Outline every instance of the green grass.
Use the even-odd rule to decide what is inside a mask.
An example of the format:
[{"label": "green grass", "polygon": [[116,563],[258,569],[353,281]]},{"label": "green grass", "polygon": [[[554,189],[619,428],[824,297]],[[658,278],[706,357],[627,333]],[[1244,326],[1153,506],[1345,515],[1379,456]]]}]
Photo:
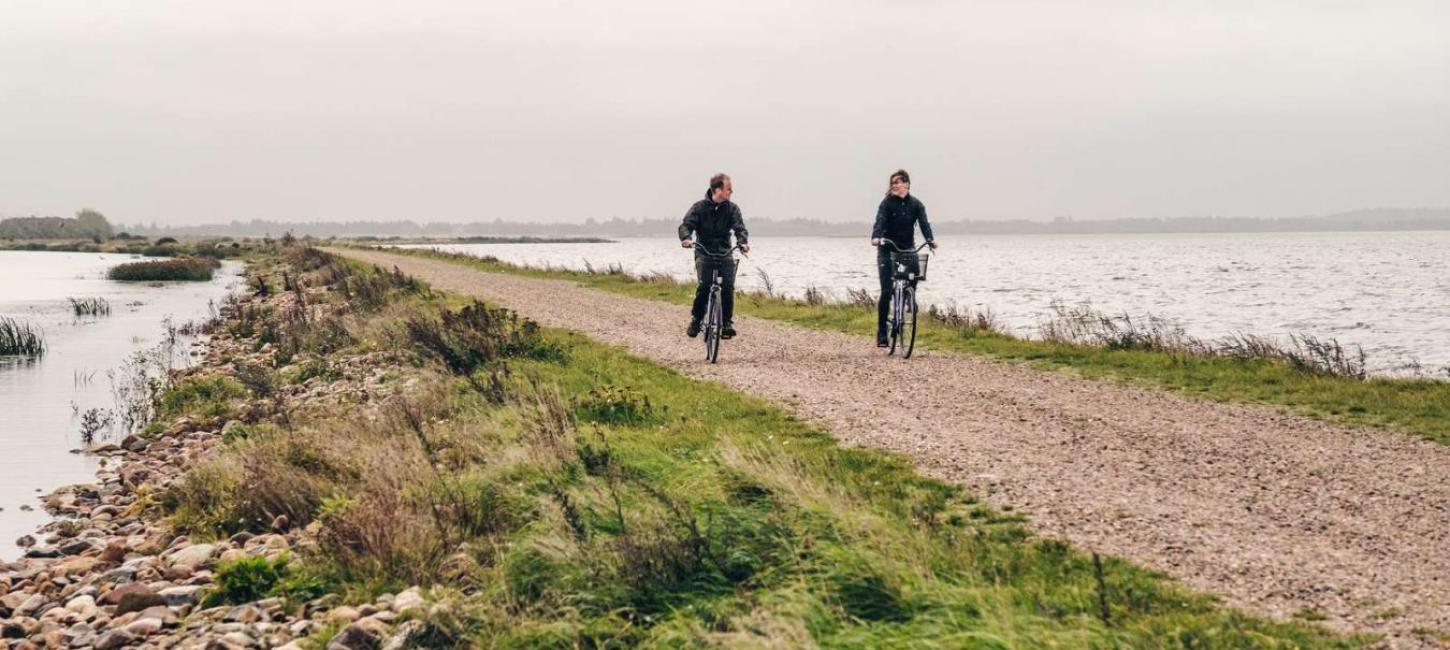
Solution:
[{"label": "green grass", "polygon": [[[984,329],[945,325],[922,316],[917,343],[923,348],[984,356],[1069,372],[1086,377],[1120,380],[1218,401],[1281,406],[1299,414],[1343,424],[1394,429],[1450,445],[1450,382],[1427,379],[1374,378],[1360,380],[1302,371],[1282,361],[1192,356],[1140,350],[1126,350],[1028,340]],[[875,331],[875,310],[842,304],[808,305],[803,301],[745,293],[736,299],[736,313],[786,322],[806,327],[870,337]],[[658,280],[643,281],[620,273],[595,273],[529,269],[489,260],[439,254],[425,250],[409,250],[405,252],[471,266],[482,270],[578,281],[581,285],[634,297],[688,305],[693,298],[693,286]]]},{"label": "green grass", "polygon": [[[458,296],[389,289],[386,302],[362,311],[332,290],[308,297],[347,325],[355,340],[346,350],[305,345],[297,352],[334,358],[382,351],[396,356],[407,370],[410,391],[361,408],[297,409],[283,427],[263,426],[220,447],[162,497],[179,532],[201,537],[262,528],[279,512],[299,527],[317,523],[317,549],[300,559],[313,583],[363,597],[415,583],[429,584],[438,603],[423,614],[429,646],[544,647],[819,646],[844,648],[913,647],[1335,648],[1361,646],[1370,640],[1340,637],[1303,622],[1274,622],[1235,611],[1151,571],[1106,557],[1100,582],[1091,557],[1059,541],[1034,537],[1014,515],[997,512],[955,486],[921,476],[901,455],[837,446],[832,436],[759,399],[686,376],[574,333],[499,321]],[[288,579],[269,565],[227,568],[235,593],[276,592]],[[452,363],[439,338],[473,342],[492,352],[475,364]],[[407,334],[406,323],[436,322],[445,332]],[[168,401],[204,407],[218,391],[177,388],[209,398]]]},{"label": "green grass", "polygon": [[107,275],[108,279],[119,281],[210,281],[218,264],[214,259],[193,257],[150,261],[132,262],[119,265],[110,269]]},{"label": "green grass", "polygon": [[237,381],[226,377],[193,377],[185,379],[162,396],[157,415],[161,419],[173,418],[185,415],[207,418],[224,417],[231,415],[234,409],[233,401],[245,397],[248,391]]}]

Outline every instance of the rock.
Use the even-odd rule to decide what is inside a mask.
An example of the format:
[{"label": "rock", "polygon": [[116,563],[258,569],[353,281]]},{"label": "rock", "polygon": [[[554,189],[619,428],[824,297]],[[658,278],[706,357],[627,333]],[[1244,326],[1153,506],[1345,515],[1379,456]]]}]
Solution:
[{"label": "rock", "polygon": [[82,595],[73,598],[65,604],[65,609],[73,612],[83,620],[93,618],[98,611],[98,607],[94,598],[89,595]]},{"label": "rock", "polygon": [[229,647],[238,648],[247,648],[258,647],[256,641],[249,635],[243,632],[238,631],[225,634],[220,641],[229,645]]},{"label": "rock", "polygon": [[380,647],[381,640],[387,632],[386,626],[374,619],[362,619],[347,626],[337,635],[332,638],[326,646],[327,650],[375,650]]},{"label": "rock", "polygon": [[215,545],[209,544],[197,544],[182,549],[173,554],[170,559],[171,566],[195,569],[205,564],[210,560],[216,549]]},{"label": "rock", "polygon": [[355,622],[360,616],[359,612],[354,608],[346,606],[338,607],[327,614],[327,621],[341,624]]},{"label": "rock", "polygon": [[117,629],[106,633],[96,643],[94,647],[98,650],[110,650],[116,648],[123,648],[135,644],[136,639],[136,635],[123,629]]},{"label": "rock", "polygon": [[262,611],[258,608],[249,604],[233,607],[222,619],[227,622],[250,623],[254,623],[262,619]]},{"label": "rock", "polygon": [[83,556],[69,558],[55,565],[52,569],[53,574],[59,576],[78,576],[92,573],[101,562],[97,557]]},{"label": "rock", "polygon": [[95,545],[89,540],[76,538],[62,544],[59,549],[63,555],[79,555],[91,550]]},{"label": "rock", "polygon": [[131,612],[138,612],[154,606],[166,606],[166,599],[148,589],[144,592],[129,593],[121,597],[117,604],[115,615],[119,616]]},{"label": "rock", "polygon": [[9,619],[10,620],[0,621],[0,639],[20,639],[28,636],[25,628],[19,620]]},{"label": "rock", "polygon": [[126,541],[123,539],[112,539],[99,556],[99,560],[106,563],[118,563],[124,560],[126,551]]},{"label": "rock", "polygon": [[392,610],[401,614],[425,606],[425,601],[419,592],[418,588],[414,587],[404,591],[395,596],[390,605]]},{"label": "rock", "polygon": [[286,531],[290,524],[290,520],[284,513],[275,517],[271,524],[271,530],[277,533],[281,533]]},{"label": "rock", "polygon": [[127,582],[113,589],[100,598],[102,603],[108,605],[117,605],[126,595],[137,593],[151,594],[155,592],[144,584],[137,582]]},{"label": "rock", "polygon": [[413,620],[405,623],[400,626],[382,643],[381,650],[403,650],[408,647],[411,640],[422,632],[424,625],[421,621]]},{"label": "rock", "polygon": [[77,623],[65,631],[63,637],[71,647],[81,647],[90,646],[95,643],[95,630],[91,625],[84,623]]},{"label": "rock", "polygon": [[35,537],[31,535],[24,535],[16,540],[16,545],[25,548],[33,547],[36,543]]},{"label": "rock", "polygon": [[167,605],[173,607],[186,605],[187,606],[194,606],[200,602],[202,592],[207,588],[203,586],[176,586],[163,589],[157,593],[165,600]]},{"label": "rock", "polygon": [[136,620],[128,624],[122,629],[137,636],[148,636],[158,632],[163,628],[163,623],[159,618],[145,617]]}]

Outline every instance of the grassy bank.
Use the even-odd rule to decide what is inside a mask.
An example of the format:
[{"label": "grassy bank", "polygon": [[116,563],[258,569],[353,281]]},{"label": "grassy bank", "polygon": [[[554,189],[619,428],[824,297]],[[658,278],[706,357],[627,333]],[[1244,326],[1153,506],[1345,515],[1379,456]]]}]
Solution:
[{"label": "grassy bank", "polygon": [[[401,274],[349,264],[309,250],[294,249],[285,260],[257,259],[248,286],[270,300],[232,306],[224,326],[248,348],[231,359],[228,386],[195,387],[170,400],[167,413],[244,418],[214,455],[152,502],[169,512],[177,531],[196,538],[266,530],[280,516],[314,534],[311,550],[288,567],[224,565],[222,599],[335,591],[354,599],[418,583],[433,587],[421,643],[431,647],[611,647],[716,645],[866,647],[1140,647],[1144,648],[1349,647],[1359,644],[1304,624],[1270,622],[1229,610],[1156,574],[1108,557],[1098,561],[1058,541],[1033,537],[1015,518],[987,507],[956,487],[922,477],[902,458],[876,451],[839,448],[829,435],[764,402],[696,380],[569,332],[545,329],[505,311],[434,292]],[[327,387],[361,370],[370,371],[366,393],[341,406]]]},{"label": "grassy bank", "polygon": [[121,264],[110,269],[107,274],[108,279],[119,281],[208,281],[212,279],[215,269],[220,265],[215,259],[189,257],[162,260],[133,262]]},{"label": "grassy bank", "polygon": [[[1346,424],[1396,429],[1450,445],[1450,382],[1439,380],[1363,377],[1351,362],[1334,356],[1335,350],[1310,339],[1309,349],[1253,348],[1261,340],[1241,336],[1242,353],[1205,354],[1192,340],[1176,347],[1155,344],[1151,330],[1094,345],[1077,342],[1029,340],[1003,333],[983,318],[947,313],[932,317],[923,313],[917,343],[926,348],[986,356],[1070,372],[1086,377],[1117,379],[1219,401],[1279,405],[1300,414]],[[859,296],[852,303],[832,303],[750,294],[736,300],[738,313],[826,330],[871,337],[875,327],[874,303]],[[685,304],[693,299],[693,287],[662,277],[636,278],[616,269],[593,273],[523,268],[494,260],[444,254],[426,250],[388,250],[466,264],[482,270],[577,281],[583,285],[629,296]]]}]

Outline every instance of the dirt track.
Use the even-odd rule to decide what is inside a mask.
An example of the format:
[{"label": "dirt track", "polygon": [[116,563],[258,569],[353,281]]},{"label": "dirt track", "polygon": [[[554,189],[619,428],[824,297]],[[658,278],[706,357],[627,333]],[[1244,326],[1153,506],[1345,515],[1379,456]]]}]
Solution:
[{"label": "dirt track", "polygon": [[1323,613],[1334,628],[1387,633],[1395,647],[1416,647],[1428,641],[1414,629],[1450,634],[1450,448],[1398,434],[1333,426],[1260,407],[1223,405],[969,357],[920,350],[912,360],[884,359],[866,338],[812,331],[766,320],[738,318],[739,338],[726,342],[718,365],[703,364],[700,344],[683,337],[687,308],[583,288],[574,283],[486,273],[446,262],[367,251],[333,251],[408,272],[441,289],[481,297],[551,326],[572,329],[697,376],[776,400],[821,423],[847,444],[874,446],[908,454],[929,474],[963,484],[994,501],[1026,513],[1039,532],[1168,571],[1194,587],[1222,594],[1232,603],[1284,618],[1306,609]]}]

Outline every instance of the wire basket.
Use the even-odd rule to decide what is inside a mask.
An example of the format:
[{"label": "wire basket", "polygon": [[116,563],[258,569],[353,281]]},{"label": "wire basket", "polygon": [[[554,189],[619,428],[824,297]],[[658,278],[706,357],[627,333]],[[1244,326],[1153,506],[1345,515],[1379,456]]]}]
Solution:
[{"label": "wire basket", "polygon": [[901,279],[906,279],[920,282],[926,279],[929,255],[924,253],[897,253],[893,252],[891,258],[893,277]]}]

